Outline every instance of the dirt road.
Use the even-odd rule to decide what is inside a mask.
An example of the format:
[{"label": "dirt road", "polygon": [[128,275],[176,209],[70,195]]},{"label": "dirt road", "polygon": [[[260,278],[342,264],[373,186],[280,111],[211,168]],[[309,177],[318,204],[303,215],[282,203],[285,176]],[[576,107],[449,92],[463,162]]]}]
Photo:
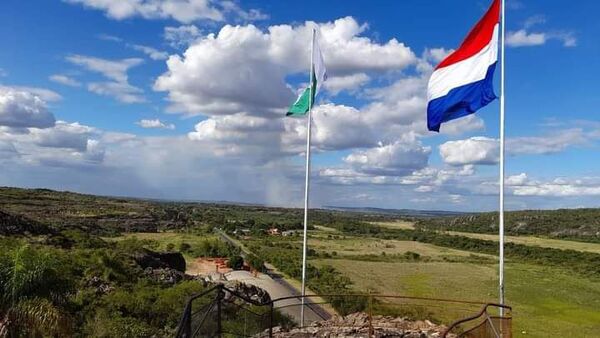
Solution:
[{"label": "dirt road", "polygon": [[[237,280],[260,287],[266,290],[272,299],[288,297],[301,295],[301,291],[284,279],[282,274],[271,264],[265,263],[267,270],[267,274],[259,274],[257,278],[245,271],[236,271],[226,274],[227,280]],[[333,309],[328,310],[320,305],[314,304],[307,297],[305,307],[305,324],[317,320],[329,319],[334,313]],[[290,315],[299,323],[300,321],[301,298],[293,298],[275,302],[275,308],[286,307],[281,310]],[[251,252],[240,243],[223,232],[219,231],[220,237],[225,241],[241,249],[243,257]],[[307,294],[311,294],[310,290],[307,290]],[[317,299],[318,302],[323,300]]]},{"label": "dirt road", "polygon": [[[256,277],[248,271],[233,271],[224,275],[227,280],[234,280],[259,287],[267,291],[272,299],[280,298],[299,295],[299,292],[290,285],[286,283],[287,285],[275,280],[266,274],[258,274]],[[301,302],[300,298],[292,298],[274,302],[274,306],[284,313],[295,319],[299,324],[301,316],[300,312],[301,308]],[[305,325],[312,322],[330,318],[329,314],[317,305],[311,304],[305,306]]]}]

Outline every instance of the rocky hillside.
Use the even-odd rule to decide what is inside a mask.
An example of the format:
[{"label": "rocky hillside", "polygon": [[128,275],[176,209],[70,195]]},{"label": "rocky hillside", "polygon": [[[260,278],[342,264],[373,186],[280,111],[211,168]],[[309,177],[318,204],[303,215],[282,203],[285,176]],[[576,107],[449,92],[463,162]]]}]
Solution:
[{"label": "rocky hillside", "polygon": [[159,229],[186,227],[188,220],[187,213],[181,212],[181,206],[142,200],[94,196],[67,192],[62,192],[43,189],[0,188],[0,204],[3,211],[16,217],[26,218],[39,224],[44,224],[55,230],[76,229],[97,234],[110,234],[125,231],[134,231],[154,232]]},{"label": "rocky hillside", "polygon": [[51,232],[49,228],[42,224],[37,222],[18,215],[13,215],[4,211],[0,210],[0,235],[8,236],[9,235],[39,235],[48,234]]}]

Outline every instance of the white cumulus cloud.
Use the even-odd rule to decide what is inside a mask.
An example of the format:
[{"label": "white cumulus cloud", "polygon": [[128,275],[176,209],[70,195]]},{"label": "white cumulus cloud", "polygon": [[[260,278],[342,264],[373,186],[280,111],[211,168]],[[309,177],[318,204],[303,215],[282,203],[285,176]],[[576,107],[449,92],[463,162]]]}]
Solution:
[{"label": "white cumulus cloud", "polygon": [[30,86],[18,86],[14,85],[8,86],[4,86],[0,85],[0,88],[6,88],[15,90],[20,91],[27,92],[39,97],[41,99],[46,102],[54,102],[62,100],[62,96],[56,92],[45,88],[34,87]]},{"label": "white cumulus cloud", "polygon": [[439,146],[440,155],[445,163],[452,165],[481,164],[495,164],[498,162],[499,152],[499,144],[498,140],[485,137],[474,137],[464,140],[448,141]]},{"label": "white cumulus cloud", "polygon": [[347,91],[352,92],[368,83],[370,81],[370,77],[364,73],[358,73],[350,75],[329,77],[325,83],[325,87],[328,91],[334,95],[339,93],[342,91]]},{"label": "white cumulus cloud", "polygon": [[94,129],[88,126],[82,125],[76,122],[74,123],[68,123],[64,121],[57,121],[55,126],[52,128],[41,129],[33,128],[29,128],[30,135],[29,135],[35,144],[42,147],[63,148],[73,149],[79,151],[86,151],[88,144],[88,140],[92,135]]},{"label": "white cumulus cloud", "polygon": [[542,45],[546,43],[547,37],[545,33],[541,33],[529,32],[524,29],[519,29],[521,30],[508,32],[505,42],[507,46],[517,47],[528,46],[533,46]]},{"label": "white cumulus cloud", "polygon": [[518,196],[537,196],[560,197],[585,196],[596,196],[600,195],[600,186],[589,186],[577,184],[564,184],[549,182],[541,183],[529,185],[515,187],[513,193]]},{"label": "white cumulus cloud", "polygon": [[308,22],[298,26],[282,25],[268,27],[266,32],[252,25],[242,26],[225,26],[216,34],[210,34],[198,40],[188,48],[182,56],[171,56],[167,62],[168,71],[157,79],[154,88],[159,91],[166,91],[172,104],[171,110],[182,112],[188,115],[218,115],[245,112],[264,114],[275,111],[280,112],[295,96],[285,81],[286,76],[308,71],[308,51],[306,43],[310,38],[313,27],[320,27],[320,43],[329,73],[344,76],[371,71],[400,70],[414,63],[417,59],[411,49],[394,39],[382,45],[360,35],[366,30],[366,25],[359,25],[354,18],[346,17],[335,21],[319,24]]},{"label": "white cumulus cloud", "polygon": [[358,171],[371,175],[392,176],[402,176],[407,175],[415,171],[426,167],[431,149],[430,147],[424,147],[417,141],[412,140],[405,142],[399,141],[385,145],[382,144],[377,147],[365,150],[356,151],[344,158],[344,162],[350,165]]},{"label": "white cumulus cloud", "polygon": [[48,110],[45,102],[39,97],[29,92],[6,87],[0,87],[0,126],[15,128],[26,128],[30,127],[41,128],[48,128],[54,126],[55,122],[54,115]]}]

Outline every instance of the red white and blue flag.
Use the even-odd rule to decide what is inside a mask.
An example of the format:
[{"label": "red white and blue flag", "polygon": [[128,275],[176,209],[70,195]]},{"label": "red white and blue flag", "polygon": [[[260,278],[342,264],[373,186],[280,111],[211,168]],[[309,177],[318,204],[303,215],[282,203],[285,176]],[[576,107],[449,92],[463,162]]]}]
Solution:
[{"label": "red white and blue flag", "polygon": [[458,49],[444,59],[435,69],[429,81],[428,88],[428,98],[427,117],[429,130],[438,132],[442,123],[471,114],[488,104],[496,98],[493,88],[493,76],[498,56],[498,39],[500,8],[500,0],[494,0],[492,4],[484,16],[471,31]]}]

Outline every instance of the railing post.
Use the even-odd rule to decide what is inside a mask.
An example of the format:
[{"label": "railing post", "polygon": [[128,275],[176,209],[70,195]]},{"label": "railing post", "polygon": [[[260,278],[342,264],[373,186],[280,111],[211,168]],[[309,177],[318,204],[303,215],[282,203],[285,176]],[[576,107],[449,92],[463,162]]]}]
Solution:
[{"label": "railing post", "polygon": [[368,312],[369,330],[369,338],[372,338],[374,334],[374,329],[372,323],[372,297],[371,292],[369,292],[368,301]]},{"label": "railing post", "polygon": [[485,314],[486,320],[489,324],[493,332],[496,337],[497,338],[502,338],[501,333],[498,332],[495,327],[493,322],[490,317],[488,313],[486,312]]},{"label": "railing post", "polygon": [[189,301],[185,308],[184,313],[184,322],[183,337],[188,338],[190,338],[192,334],[191,321],[191,312],[192,301]]},{"label": "railing post", "polygon": [[272,300],[270,306],[269,326],[269,338],[272,338],[273,336],[273,327],[274,317],[274,303]]},{"label": "railing post", "polygon": [[218,290],[217,301],[217,337],[222,337],[222,313],[221,315],[222,307],[222,299],[224,298],[223,285],[221,284]]}]

